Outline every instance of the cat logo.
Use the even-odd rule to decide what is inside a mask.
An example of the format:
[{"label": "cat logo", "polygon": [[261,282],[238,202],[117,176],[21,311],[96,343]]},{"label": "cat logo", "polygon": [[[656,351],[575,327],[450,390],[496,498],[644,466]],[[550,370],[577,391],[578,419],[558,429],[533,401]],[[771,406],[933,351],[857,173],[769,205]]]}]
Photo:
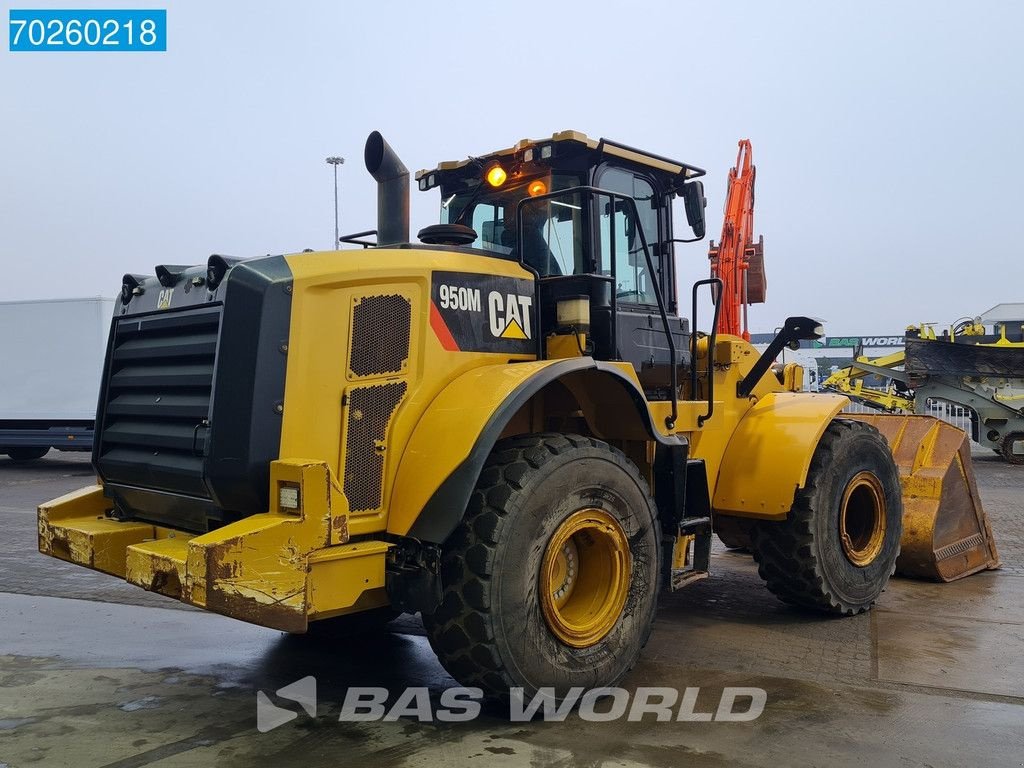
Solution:
[{"label": "cat logo", "polygon": [[160,291],[157,300],[157,309],[162,310],[169,309],[174,290],[173,288],[168,288]]},{"label": "cat logo", "polygon": [[504,294],[498,291],[491,291],[488,296],[487,304],[488,308],[490,333],[493,337],[506,339],[527,340],[531,338],[530,310],[532,305],[532,297],[513,293]]}]

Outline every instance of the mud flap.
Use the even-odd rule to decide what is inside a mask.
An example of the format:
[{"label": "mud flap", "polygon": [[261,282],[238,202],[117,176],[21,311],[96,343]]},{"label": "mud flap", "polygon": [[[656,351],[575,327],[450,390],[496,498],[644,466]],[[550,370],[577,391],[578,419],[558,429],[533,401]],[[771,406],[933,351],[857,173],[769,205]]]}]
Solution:
[{"label": "mud flap", "polygon": [[842,418],[855,419],[875,426],[888,441],[900,473],[904,507],[904,521],[900,555],[895,570],[900,576],[949,582],[986,569],[997,569],[1000,564],[988,518],[983,509],[972,467],[969,438],[964,432],[940,420],[928,416],[908,415],[842,414]]}]

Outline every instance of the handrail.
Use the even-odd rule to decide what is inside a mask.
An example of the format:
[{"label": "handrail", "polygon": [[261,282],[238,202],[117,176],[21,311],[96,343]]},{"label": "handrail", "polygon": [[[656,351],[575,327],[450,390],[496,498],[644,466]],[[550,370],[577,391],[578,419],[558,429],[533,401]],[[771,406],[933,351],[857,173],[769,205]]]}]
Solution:
[{"label": "handrail", "polygon": [[339,237],[339,242],[360,245],[365,249],[378,246],[376,242],[369,242],[358,239],[364,237],[378,234],[377,229],[369,230],[350,234]]},{"label": "handrail", "polygon": [[723,281],[719,278],[708,278],[693,283],[692,293],[691,362],[691,397],[696,400],[698,372],[697,367],[697,304],[698,290],[703,285],[715,285],[717,289],[712,325],[708,340],[708,363],[707,372],[708,376],[707,399],[708,405],[706,413],[697,417],[697,424],[698,428],[702,427],[705,421],[711,418],[714,410],[714,373],[713,364],[723,285]]}]

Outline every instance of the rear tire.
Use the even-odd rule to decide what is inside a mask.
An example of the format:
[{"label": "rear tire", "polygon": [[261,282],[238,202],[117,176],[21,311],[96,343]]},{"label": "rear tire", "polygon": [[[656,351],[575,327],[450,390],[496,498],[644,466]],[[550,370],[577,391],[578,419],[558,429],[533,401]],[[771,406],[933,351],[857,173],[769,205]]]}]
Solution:
[{"label": "rear tire", "polygon": [[541,687],[552,687],[560,700],[572,686],[596,687],[616,684],[633,666],[651,631],[659,586],[660,531],[655,505],[638,470],[621,452],[600,441],[578,435],[542,434],[511,438],[498,443],[483,469],[463,520],[443,547],[441,570],[443,598],[435,613],[423,617],[429,640],[444,668],[463,685],[481,687],[490,697],[507,697],[511,688],[521,687],[528,701]]},{"label": "rear tire", "polygon": [[12,448],[7,450],[7,454],[12,461],[19,463],[27,462],[39,459],[46,455],[51,450],[47,447],[41,448]]},{"label": "rear tire", "polygon": [[779,523],[761,522],[754,528],[753,551],[761,575],[770,590],[786,603],[835,614],[852,615],[866,611],[880,595],[893,572],[899,552],[903,510],[899,473],[887,443],[875,428],[859,421],[835,420],[829,424],[813,456],[805,487],[799,490],[787,519]]}]

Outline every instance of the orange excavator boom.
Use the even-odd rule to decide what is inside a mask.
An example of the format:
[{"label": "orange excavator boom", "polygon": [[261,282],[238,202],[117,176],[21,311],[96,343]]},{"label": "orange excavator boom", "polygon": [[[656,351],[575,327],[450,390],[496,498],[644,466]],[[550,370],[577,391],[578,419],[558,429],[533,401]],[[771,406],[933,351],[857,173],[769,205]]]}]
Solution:
[{"label": "orange excavator boom", "polygon": [[718,245],[711,241],[709,251],[711,266],[711,276],[722,280],[723,288],[719,298],[719,331],[739,336],[749,341],[750,337],[747,319],[747,305],[765,302],[766,284],[763,256],[763,236],[754,243],[753,234],[754,192],[756,169],[752,161],[751,141],[744,139],[739,141],[736,166],[729,171],[723,228]]}]

